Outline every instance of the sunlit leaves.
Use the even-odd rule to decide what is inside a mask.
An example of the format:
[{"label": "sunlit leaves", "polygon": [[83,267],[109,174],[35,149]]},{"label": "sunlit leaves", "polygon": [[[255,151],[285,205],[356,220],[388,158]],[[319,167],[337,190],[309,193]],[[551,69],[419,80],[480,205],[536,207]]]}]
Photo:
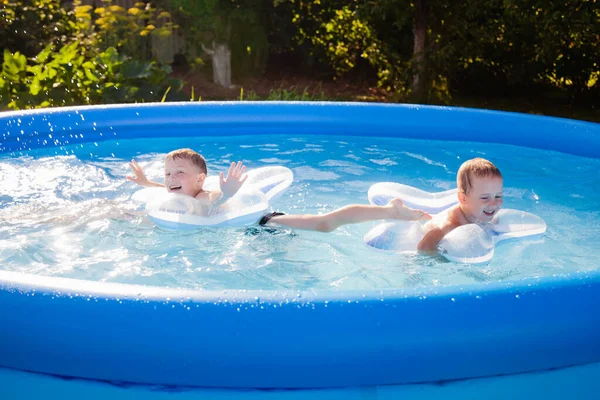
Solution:
[{"label": "sunlit leaves", "polygon": [[152,62],[136,60],[120,55],[115,48],[110,48],[90,59],[79,54],[81,43],[74,42],[57,50],[49,48],[43,50],[44,54],[49,54],[43,63],[39,61],[42,57],[35,57],[28,61],[22,54],[4,51],[2,78],[0,82],[0,92],[8,107],[17,109],[44,106],[57,106],[114,102],[122,102],[152,100],[158,101],[168,86],[180,90],[181,82],[168,78],[170,71],[169,67],[158,67]]}]

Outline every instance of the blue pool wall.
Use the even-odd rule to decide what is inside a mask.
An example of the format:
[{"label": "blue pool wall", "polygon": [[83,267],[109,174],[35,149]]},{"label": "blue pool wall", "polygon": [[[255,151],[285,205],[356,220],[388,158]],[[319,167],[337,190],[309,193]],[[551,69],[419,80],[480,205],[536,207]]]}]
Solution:
[{"label": "blue pool wall", "polygon": [[35,110],[26,112],[7,112],[0,114],[0,152],[17,152],[35,148],[119,139],[138,138],[216,136],[238,136],[264,134],[285,135],[311,135],[315,134],[378,137],[384,137],[500,143],[558,151],[588,157],[600,158],[600,133],[599,124],[568,119],[475,109],[413,105],[313,102],[187,102],[173,103],[97,106]]},{"label": "blue pool wall", "polygon": [[411,290],[392,290],[313,294],[298,292],[237,291],[200,292],[40,277],[0,271],[0,319],[7,328],[0,331],[0,365],[23,370],[103,380],[183,386],[259,388],[304,388],[432,382],[531,371],[596,362],[600,361],[600,318],[596,310],[600,302],[600,274],[525,280],[517,282]]}]

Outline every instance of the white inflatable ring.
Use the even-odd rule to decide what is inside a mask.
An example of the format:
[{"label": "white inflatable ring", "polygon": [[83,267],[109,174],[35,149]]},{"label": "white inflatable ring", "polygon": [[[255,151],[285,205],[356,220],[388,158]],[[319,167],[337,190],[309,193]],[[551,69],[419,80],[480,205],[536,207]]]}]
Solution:
[{"label": "white inflatable ring", "polygon": [[[210,209],[199,201],[189,196],[167,192],[165,188],[159,187],[142,189],[132,194],[132,200],[144,203],[149,217],[154,223],[162,228],[178,230],[188,230],[206,227],[220,227],[245,226],[257,223],[268,210],[271,205],[291,184],[293,180],[293,172],[286,167],[276,166],[255,169],[247,172],[248,177],[236,195],[217,207]],[[208,191],[219,189],[219,176],[206,177],[203,189]]]},{"label": "white inflatable ring", "polygon": [[458,202],[457,195],[457,189],[454,189],[436,193],[427,192],[410,186],[392,182],[380,182],[371,186],[368,192],[368,199],[371,204],[383,206],[387,204],[392,198],[401,198],[405,205],[409,207],[423,210],[431,214],[437,214],[447,209]]},{"label": "white inflatable ring", "polygon": [[[438,246],[438,252],[447,259],[453,262],[472,264],[489,262],[494,254],[495,246],[502,241],[543,234],[546,230],[546,224],[542,218],[527,212],[509,209],[501,209],[489,224],[468,224],[453,230],[441,240]],[[425,224],[421,222],[405,221],[382,223],[374,228],[365,235],[364,240],[366,244],[374,248],[402,253],[407,252],[416,252],[418,244],[425,234]],[[386,183],[374,184],[369,191],[369,199],[372,204],[386,204],[391,198],[399,197],[410,207],[427,210],[439,209],[446,203],[446,208],[433,218],[444,218],[446,210],[456,203],[449,201],[449,192],[453,192],[456,200],[456,190],[430,194],[405,185]]]}]

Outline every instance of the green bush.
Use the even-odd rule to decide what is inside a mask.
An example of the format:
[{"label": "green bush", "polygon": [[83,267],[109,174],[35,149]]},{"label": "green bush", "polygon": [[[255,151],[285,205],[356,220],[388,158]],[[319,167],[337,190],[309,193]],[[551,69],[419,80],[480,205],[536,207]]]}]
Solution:
[{"label": "green bush", "polygon": [[[142,37],[152,34],[165,34],[173,25],[163,24],[166,28],[154,28],[150,16],[155,10],[143,4],[126,11],[120,7],[111,5],[111,0],[104,1],[109,7],[94,10],[89,6],[80,6],[80,2],[76,0],[74,11],[60,14],[67,22],[69,37],[58,40],[48,39],[49,44],[33,56],[28,56],[23,52],[4,48],[0,81],[0,105],[12,109],[106,103],[161,101],[169,92],[169,99],[180,99],[181,81],[169,77],[171,70],[169,66],[160,66],[146,58],[139,50],[135,51]],[[54,0],[44,0],[39,2],[49,5]]]},{"label": "green bush", "polygon": [[119,54],[115,48],[110,48],[92,57],[86,56],[79,42],[74,42],[55,51],[50,45],[34,58],[28,59],[22,54],[4,51],[4,55],[0,80],[0,92],[3,106],[13,109],[90,104],[154,101],[160,101],[170,87],[180,89],[181,82],[169,77],[170,67],[166,66],[159,67],[152,62],[135,60]]}]

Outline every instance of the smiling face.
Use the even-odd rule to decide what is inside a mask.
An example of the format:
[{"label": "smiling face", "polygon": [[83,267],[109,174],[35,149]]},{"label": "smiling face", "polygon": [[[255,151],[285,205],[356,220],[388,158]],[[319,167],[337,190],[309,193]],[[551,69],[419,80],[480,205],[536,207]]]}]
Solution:
[{"label": "smiling face", "polygon": [[471,187],[468,193],[460,192],[459,197],[460,206],[468,221],[473,223],[490,222],[501,208],[503,201],[503,181],[501,177],[495,176],[490,176],[486,177],[473,177],[471,180]]},{"label": "smiling face", "polygon": [[200,168],[189,160],[184,158],[168,158],[165,160],[164,179],[165,186],[169,192],[184,194],[195,197],[202,191],[203,185],[206,175]]}]

